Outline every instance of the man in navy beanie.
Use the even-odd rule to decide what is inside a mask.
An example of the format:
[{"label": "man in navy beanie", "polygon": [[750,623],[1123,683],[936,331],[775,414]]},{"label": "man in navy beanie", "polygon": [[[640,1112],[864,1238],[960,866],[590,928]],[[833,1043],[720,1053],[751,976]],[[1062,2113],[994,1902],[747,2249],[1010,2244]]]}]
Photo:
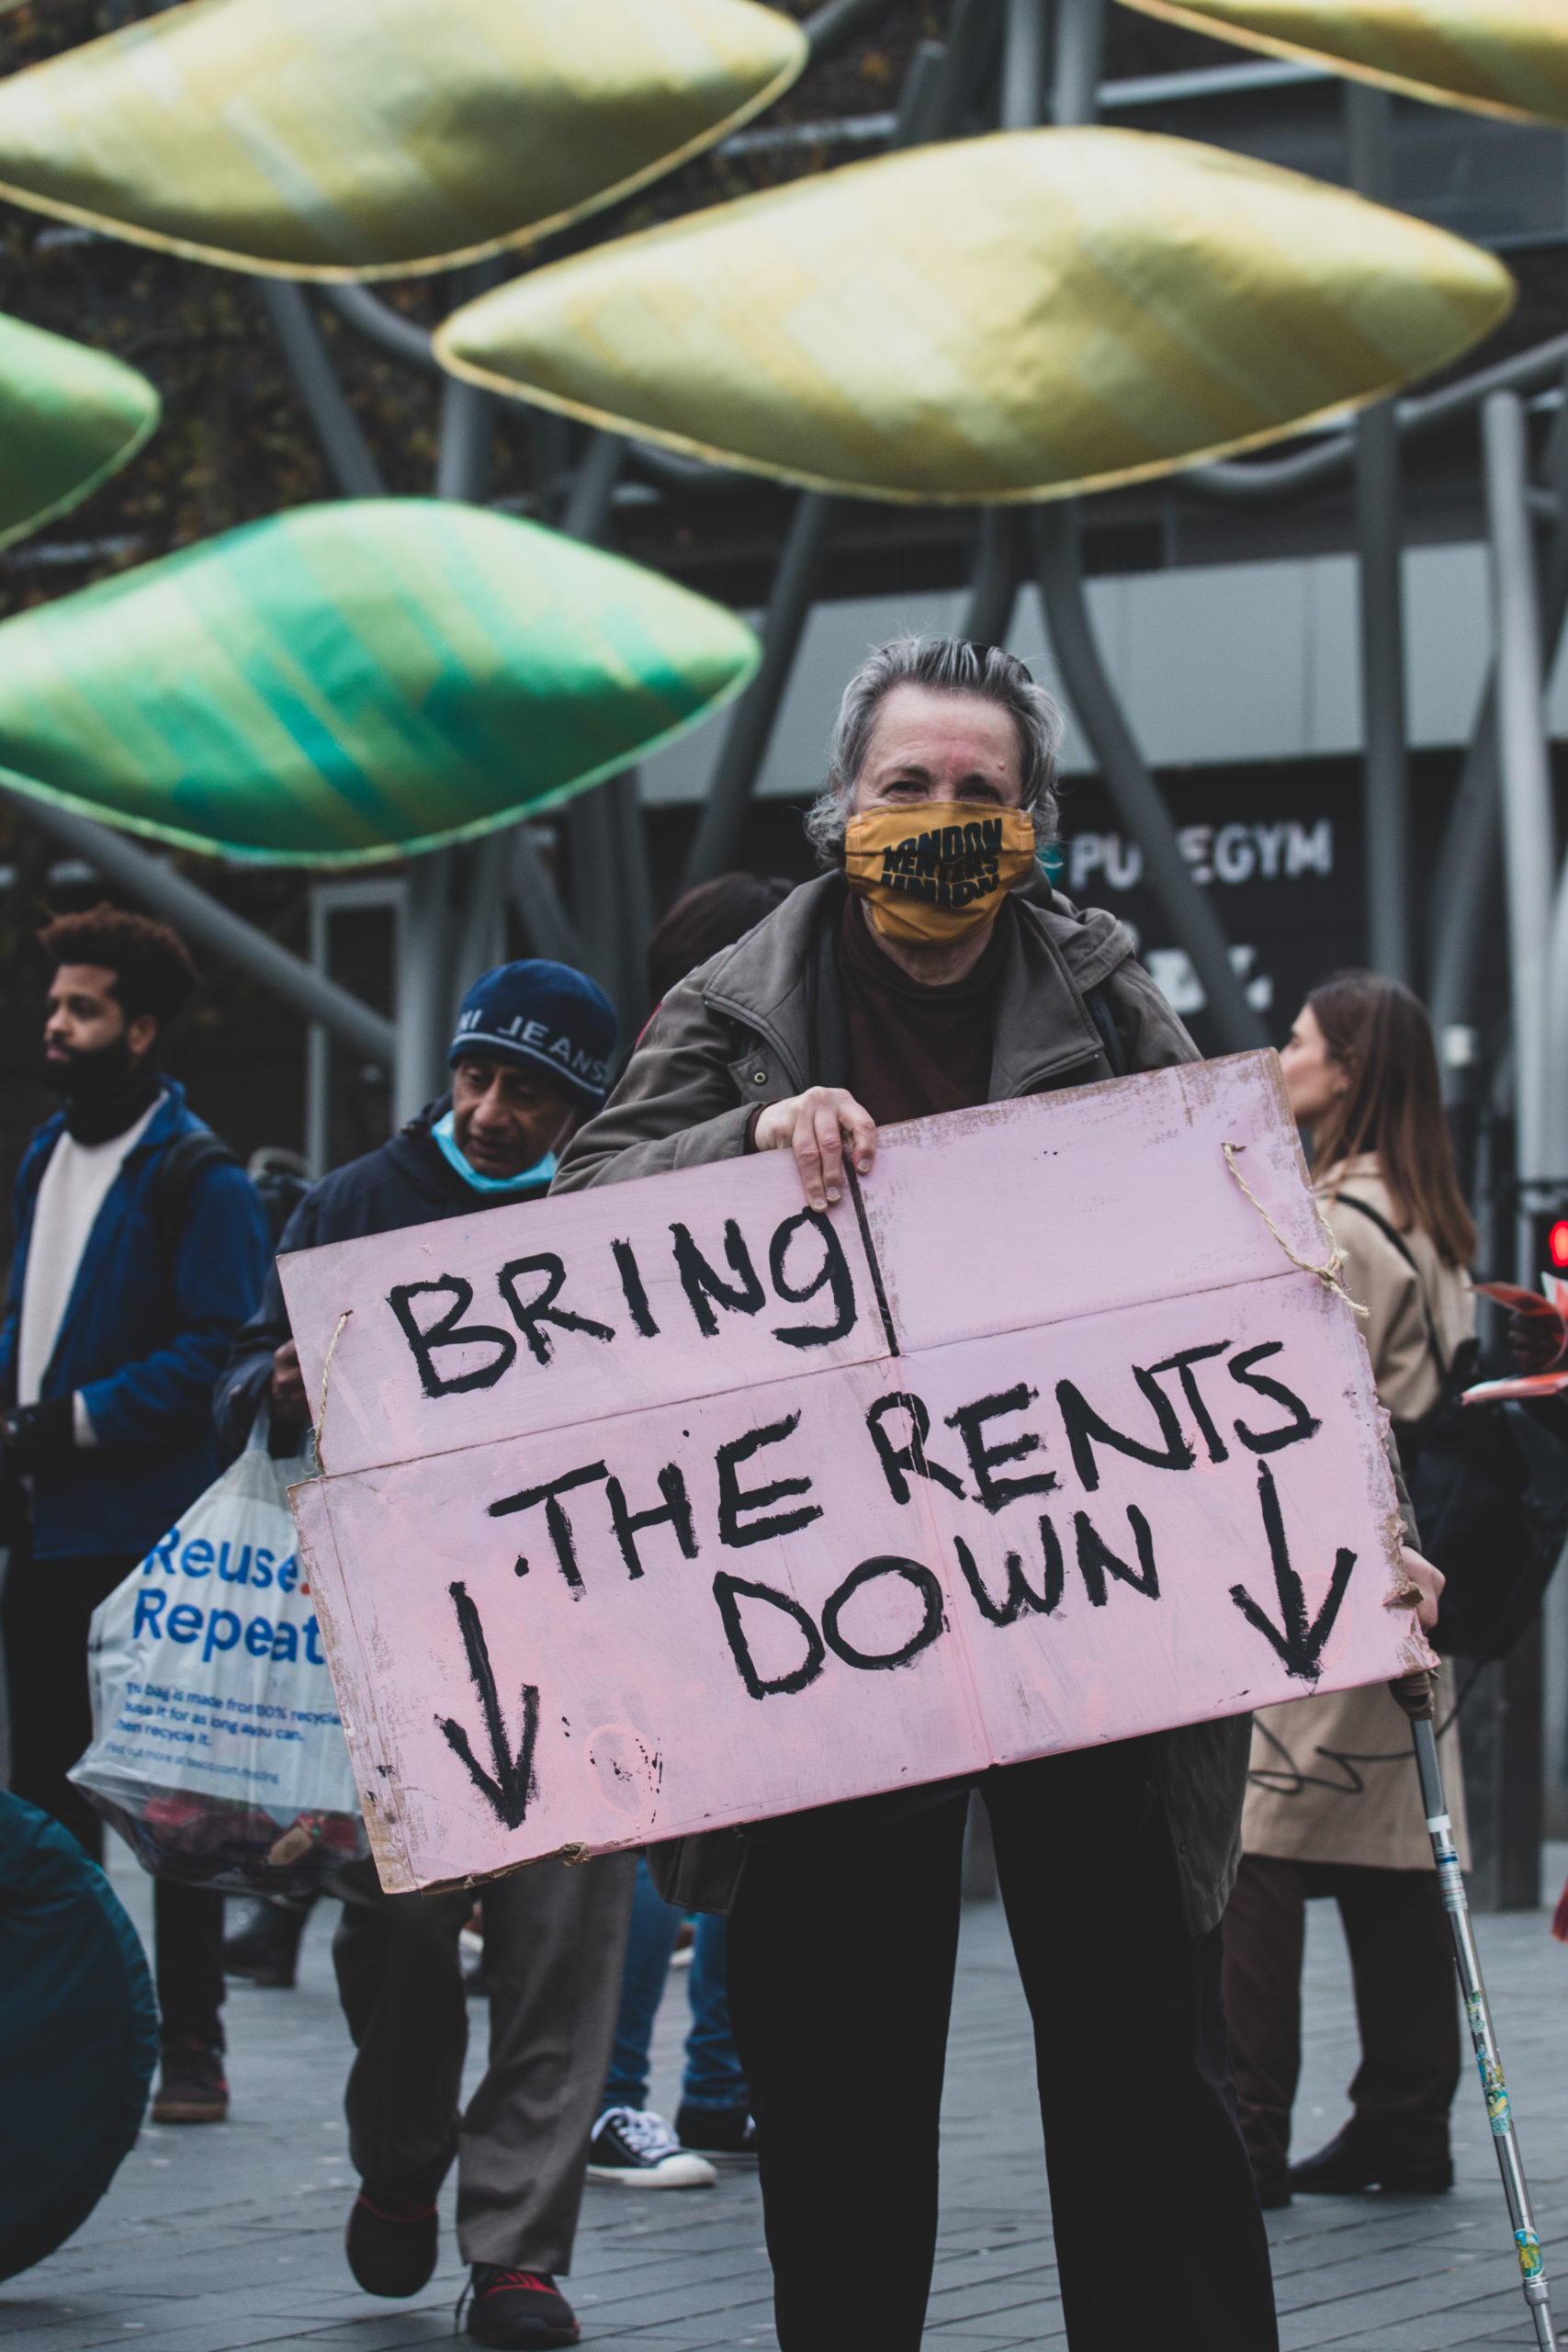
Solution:
[{"label": "man in navy beanie", "polygon": [[[411,2297],[430,2280],[437,2255],[436,2192],[456,2154],[459,2250],[472,2271],[468,2332],[491,2346],[547,2346],[577,2343],[579,2327],[554,2276],[569,2269],[592,2129],[612,2046],[636,1871],[635,1857],[611,1855],[575,1868],[547,1860],[482,1888],[491,2065],[464,2114],[458,2111],[468,2018],[457,1938],[472,1909],[473,1894],[386,1895],[368,1860],[339,1873],[333,1889],[345,1898],[333,1950],[341,1998],[357,2050],[345,2094],[351,2155],[363,2184],[347,2222],[347,2258],[357,2283],[375,2295]],[[545,1196],[565,1143],[605,1097],[617,1032],[614,1008],[592,981],[558,963],[520,960],[483,974],[465,997],[448,1057],[453,1087],[385,1145],[320,1181],[299,1203],[280,1239],[282,1253]],[[293,1451],[310,1410],[275,1269],[257,1315],[239,1332],[214,1400],[220,1446],[229,1458],[240,1451],[265,1395],[281,1449]],[[287,1983],[299,1925],[282,1917],[275,1928],[288,1945]]]}]

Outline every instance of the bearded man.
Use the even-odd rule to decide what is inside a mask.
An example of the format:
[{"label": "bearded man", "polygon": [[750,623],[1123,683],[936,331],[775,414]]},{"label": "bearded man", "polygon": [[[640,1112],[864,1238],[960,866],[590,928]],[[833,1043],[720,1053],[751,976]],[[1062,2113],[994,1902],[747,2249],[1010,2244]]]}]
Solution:
[{"label": "bearded man", "polygon": [[[65,1103],[31,1138],[17,1174],[14,1204],[16,1247],[0,1338],[0,1432],[10,1559],[2,1604],[12,1740],[11,1789],[62,1823],[96,1861],[103,1859],[103,1823],[66,1776],[92,1737],[87,1646],[92,1612],[218,1475],[209,1398],[231,1338],[258,1300],[272,1247],[262,1200],[232,1155],[186,1107],[183,1087],[159,1069],[159,1043],[196,989],[198,977],[180,939],[165,926],[106,905],[55,919],[38,934],[52,969],[43,1041],[46,1075]],[[220,2122],[229,2108],[222,2062],[222,1895],[158,1879],[153,1892],[163,2073],[152,2112],[159,2122]]]},{"label": "bearded man", "polygon": [[[1081,913],[1045,887],[1035,854],[1053,831],[1060,713],[1021,664],[1000,649],[906,639],[874,651],[848,686],[830,748],[828,785],[807,821],[827,872],[668,993],[611,1099],[564,1154],[557,1190],[612,1182],[758,1150],[792,1150],[814,1209],[840,1198],[846,1149],[863,1175],[873,1165],[880,1125],[1186,1062],[1196,1049],[1139,964],[1128,932],[1104,912]],[[1220,2001],[1219,1922],[1235,1868],[1250,1726],[1243,1716],[986,1772],[977,1784],[992,1822],[1001,1894],[1035,2028],[1039,2084],[1065,2318],[1073,2352],[1269,2352],[1277,2341],[1264,2224],[1235,2116]],[[939,2105],[957,1940],[966,1787],[950,1783],[823,1808],[652,1852],[665,1894],[728,1912],[730,2014],[759,2127],[765,2214],[782,2352],[917,2352],[937,2239]]]}]

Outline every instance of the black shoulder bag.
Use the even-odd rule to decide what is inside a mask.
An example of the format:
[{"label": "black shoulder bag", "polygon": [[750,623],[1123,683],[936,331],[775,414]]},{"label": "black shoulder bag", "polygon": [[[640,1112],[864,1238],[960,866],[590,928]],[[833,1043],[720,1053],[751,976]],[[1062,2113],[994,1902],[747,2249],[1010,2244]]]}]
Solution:
[{"label": "black shoulder bag", "polygon": [[1507,1656],[1535,1615],[1568,1535],[1568,1453],[1515,1404],[1503,1401],[1465,1407],[1461,1394],[1475,1379],[1480,1343],[1466,1340],[1445,1364],[1418,1264],[1394,1227],[1364,1201],[1342,1193],[1335,1204],[1350,1207],[1374,1224],[1416,1273],[1430,1351],[1443,1383],[1438,1399],[1417,1421],[1395,1425],[1395,1434],[1416,1521],[1420,1547],[1447,1578],[1431,1645],[1441,1653],[1483,1663]]}]

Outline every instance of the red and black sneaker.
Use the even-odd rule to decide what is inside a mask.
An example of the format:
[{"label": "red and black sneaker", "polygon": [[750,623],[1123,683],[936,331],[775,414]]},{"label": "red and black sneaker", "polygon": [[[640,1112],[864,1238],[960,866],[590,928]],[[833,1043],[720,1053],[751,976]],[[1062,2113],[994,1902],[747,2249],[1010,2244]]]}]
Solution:
[{"label": "red and black sneaker", "polygon": [[467,2321],[468,2334],[482,2344],[510,2352],[534,2352],[534,2348],[572,2346],[580,2342],[580,2329],[573,2312],[550,2275],[486,2264],[474,2264],[471,2268],[471,2294]]},{"label": "red and black sneaker", "polygon": [[404,2299],[421,2292],[434,2270],[438,2246],[438,2219],[435,2205],[426,2198],[396,2195],[369,2187],[361,2189],[350,2212],[345,2236],[345,2250],[350,2269],[358,2285],[369,2293],[391,2299]]}]

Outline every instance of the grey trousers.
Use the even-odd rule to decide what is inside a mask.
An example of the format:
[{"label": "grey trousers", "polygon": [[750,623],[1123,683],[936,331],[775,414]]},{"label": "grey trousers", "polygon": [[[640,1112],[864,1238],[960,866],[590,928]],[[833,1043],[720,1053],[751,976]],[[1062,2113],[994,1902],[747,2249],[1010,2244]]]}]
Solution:
[{"label": "grey trousers", "polygon": [[490,2015],[490,2067],[463,2114],[458,2104],[468,2027],[457,1939],[474,1905],[471,1892],[424,1896],[384,1894],[368,1861],[339,1873],[333,1887],[346,1898],[333,1948],[341,2000],[357,2051],[344,2095],[352,2161],[367,2187],[387,2193],[434,2197],[456,2154],[458,2159],[458,2242],[463,2259],[559,2274],[569,2271],[589,2147],[613,2042],[636,1871],[635,1854],[603,1857],[579,1867],[543,1861],[481,1888]]}]

